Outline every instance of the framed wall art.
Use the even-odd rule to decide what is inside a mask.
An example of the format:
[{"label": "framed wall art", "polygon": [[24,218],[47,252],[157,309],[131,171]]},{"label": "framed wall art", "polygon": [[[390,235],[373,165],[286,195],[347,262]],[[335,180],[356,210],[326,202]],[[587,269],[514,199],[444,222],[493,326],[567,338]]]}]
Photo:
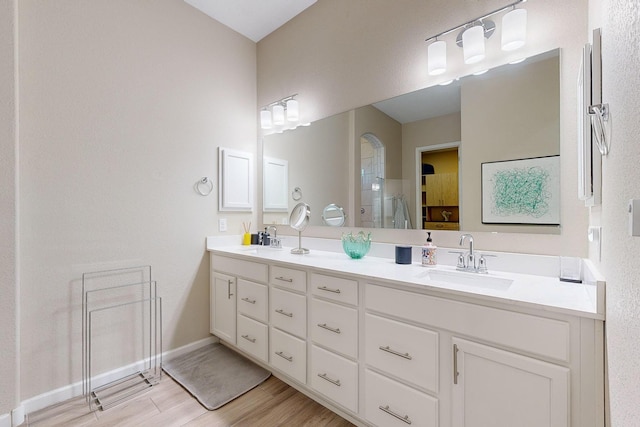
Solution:
[{"label": "framed wall art", "polygon": [[482,163],[482,224],[522,224],[545,225],[560,225],[560,155],[543,157]]}]

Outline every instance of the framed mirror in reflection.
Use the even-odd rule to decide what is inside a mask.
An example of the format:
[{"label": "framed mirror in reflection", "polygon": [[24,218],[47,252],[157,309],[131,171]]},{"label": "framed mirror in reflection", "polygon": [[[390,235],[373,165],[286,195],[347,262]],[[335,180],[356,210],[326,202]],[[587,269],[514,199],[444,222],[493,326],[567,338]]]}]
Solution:
[{"label": "framed mirror in reflection", "polygon": [[[347,218],[345,226],[369,228],[396,228],[541,233],[559,234],[559,227],[546,225],[507,225],[482,224],[481,163],[560,155],[560,50],[556,49],[530,58],[518,64],[506,64],[482,74],[463,77],[446,86],[431,87],[318,120],[309,126],[263,137],[263,159],[287,161],[288,167],[287,195],[297,186],[305,189],[303,201],[318,211],[332,204],[344,207]],[[283,223],[282,213],[265,211],[263,217],[264,224]],[[309,225],[324,225],[319,216],[311,219]],[[263,189],[268,194],[276,193],[275,189]],[[289,209],[298,203],[291,199]]]}]

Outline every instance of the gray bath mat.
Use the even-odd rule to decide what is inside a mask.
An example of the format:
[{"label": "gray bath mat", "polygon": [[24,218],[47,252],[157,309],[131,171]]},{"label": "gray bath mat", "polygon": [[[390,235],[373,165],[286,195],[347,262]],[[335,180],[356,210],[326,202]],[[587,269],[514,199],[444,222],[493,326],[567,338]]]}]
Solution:
[{"label": "gray bath mat", "polygon": [[207,410],[214,410],[252,389],[270,377],[271,373],[221,344],[215,343],[193,351],[163,363],[163,369],[197,399]]}]

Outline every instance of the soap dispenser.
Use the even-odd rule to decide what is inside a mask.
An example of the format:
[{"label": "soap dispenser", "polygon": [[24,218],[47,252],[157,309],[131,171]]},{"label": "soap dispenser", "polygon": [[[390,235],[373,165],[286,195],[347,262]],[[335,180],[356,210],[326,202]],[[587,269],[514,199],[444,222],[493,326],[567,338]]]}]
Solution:
[{"label": "soap dispenser", "polygon": [[433,267],[437,265],[437,247],[433,243],[431,236],[431,232],[427,232],[428,236],[425,244],[422,249],[422,266]]}]

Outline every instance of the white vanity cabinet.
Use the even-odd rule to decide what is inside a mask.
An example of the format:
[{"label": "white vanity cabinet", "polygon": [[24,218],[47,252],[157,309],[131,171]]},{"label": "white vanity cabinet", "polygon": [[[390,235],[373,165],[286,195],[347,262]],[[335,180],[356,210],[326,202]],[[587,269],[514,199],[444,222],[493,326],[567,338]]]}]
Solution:
[{"label": "white vanity cabinet", "polygon": [[268,346],[267,337],[266,314],[265,310],[267,303],[266,284],[268,277],[268,265],[260,263],[212,254],[211,259],[210,300],[211,307],[210,332],[225,341],[235,345],[247,352],[265,361]]},{"label": "white vanity cabinet", "polygon": [[359,331],[358,324],[358,284],[356,280],[316,273],[312,273],[310,278],[311,300],[308,331],[312,343],[309,373],[311,387],[332,401],[354,413],[358,413],[358,391],[359,387],[358,358]]},{"label": "white vanity cabinet", "polygon": [[[366,290],[366,359],[367,365],[394,379],[438,398],[440,404],[441,424],[454,427],[485,426],[499,427],[522,426],[550,427],[598,425],[588,412],[594,408],[583,408],[570,416],[572,406],[579,409],[582,396],[593,396],[595,390],[582,390],[580,379],[583,374],[585,379],[594,374],[594,366],[583,366],[580,346],[595,351],[597,337],[589,334],[593,329],[578,319],[565,316],[548,317],[522,313],[447,299],[370,284]],[[387,335],[398,361],[385,363],[375,351],[381,335]],[[418,348],[409,348],[412,344],[416,347],[433,350],[424,355],[419,367],[405,370],[399,360],[420,354]],[[410,408],[405,408],[403,413],[410,415]],[[375,423],[367,410],[367,419]],[[388,391],[389,399],[393,398],[393,391]],[[435,347],[438,341],[441,347],[439,352]],[[375,404],[367,404],[368,411]],[[404,359],[405,366],[412,361]]]},{"label": "white vanity cabinet", "polygon": [[442,291],[392,278],[369,277],[365,269],[360,273],[314,265],[314,258],[293,256],[290,262],[258,256],[247,256],[232,251],[228,256],[224,250],[212,252],[212,304],[211,331],[291,385],[360,426],[483,427],[602,427],[604,423],[603,321],[597,316],[533,304],[523,304],[500,298],[481,298],[467,293]]},{"label": "white vanity cabinet", "polygon": [[569,385],[570,369],[529,357],[462,339],[453,338],[454,357],[452,405],[452,426],[457,427],[469,426],[522,427],[560,427],[570,425],[569,410],[570,389]]},{"label": "white vanity cabinet", "polygon": [[226,341],[235,344],[236,340],[236,278],[232,276],[213,271],[211,277],[210,302],[211,306],[210,329],[211,333]]},{"label": "white vanity cabinet", "polygon": [[268,290],[266,285],[248,281],[243,279],[237,279],[237,345],[241,349],[265,362],[268,361],[268,331],[267,320],[268,298]]},{"label": "white vanity cabinet", "polygon": [[270,348],[269,358],[271,365],[283,372],[301,384],[306,384],[307,380],[307,298],[306,294],[307,286],[306,279],[308,274],[304,271],[271,264],[269,278],[270,286],[269,290]]}]

